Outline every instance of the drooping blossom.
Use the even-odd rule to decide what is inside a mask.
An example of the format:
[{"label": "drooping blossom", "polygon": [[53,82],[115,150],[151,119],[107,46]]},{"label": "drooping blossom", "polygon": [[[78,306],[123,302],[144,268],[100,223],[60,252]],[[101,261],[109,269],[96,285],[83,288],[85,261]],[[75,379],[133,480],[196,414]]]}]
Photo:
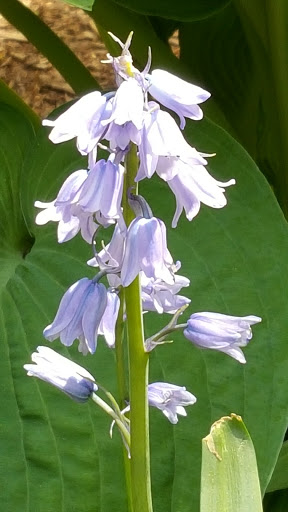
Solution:
[{"label": "drooping blossom", "polygon": [[86,355],[88,352],[93,353],[96,351],[98,331],[100,323],[106,308],[107,300],[107,291],[104,285],[86,278],[82,278],[71,286],[65,293],[62,298],[56,315],[54,321],[44,329],[43,334],[50,342],[59,337],[61,342],[66,346],[71,346],[75,339],[79,339],[79,351]]},{"label": "drooping blossom", "polygon": [[116,124],[115,122],[111,122],[107,131],[104,138],[110,142],[110,149],[114,151],[120,148],[122,150],[126,150],[131,142],[137,145],[139,145],[141,141],[141,131],[136,128],[134,124],[130,120],[122,125]]},{"label": "drooping blossom", "polygon": [[[164,163],[166,173],[170,163],[172,168],[177,166],[177,172],[172,179],[167,181],[167,183],[175,195],[176,201],[176,209],[172,223],[172,227],[176,227],[184,207],[187,219],[190,221],[197,215],[200,209],[201,203],[213,208],[222,208],[228,203],[225,194],[225,187],[236,184],[234,178],[226,182],[221,182],[214,179],[202,165],[190,165],[186,162],[179,160],[178,161],[170,159],[168,163],[167,159]],[[161,173],[161,166],[158,172]]]},{"label": "drooping blossom", "polygon": [[196,397],[191,393],[187,391],[185,387],[184,387],[162,382],[156,382],[148,385],[148,401],[149,405],[157,408],[163,412],[163,413],[173,425],[178,422],[178,414],[182,416],[187,416],[186,410],[183,408],[196,402]]},{"label": "drooping blossom", "polygon": [[173,110],[180,117],[180,128],[184,130],[185,124],[185,117],[195,120],[200,120],[204,116],[201,108],[197,105],[205,101],[211,96],[209,92],[200,87],[187,82],[172,74],[163,70],[157,69],[152,71],[152,73],[146,77],[149,82],[149,92],[156,100],[169,109]]},{"label": "drooping blossom", "polygon": [[246,363],[246,360],[240,347],[244,347],[248,344],[252,337],[251,325],[261,322],[261,318],[256,316],[237,317],[211,312],[192,313],[187,323],[187,327],[184,330],[185,337],[199,347],[217,350],[226,353],[241,363]]},{"label": "drooping blossom", "polygon": [[172,257],[167,247],[166,234],[166,226],[161,220],[154,217],[146,218],[137,216],[131,223],[128,229],[127,233],[124,256],[122,265],[121,276],[122,286],[127,287],[134,280],[141,270],[149,278],[160,279],[168,283],[173,284],[173,272],[170,270],[173,263]]},{"label": "drooping blossom", "polygon": [[79,195],[78,202],[84,212],[99,213],[108,219],[117,219],[121,214],[121,204],[123,189],[124,167],[120,164],[116,164],[110,159],[106,160],[100,159],[90,171],[85,182],[82,187]]},{"label": "drooping blossom", "polygon": [[80,230],[82,236],[86,242],[90,243],[98,225],[94,222],[93,215],[89,212],[84,212],[82,208],[78,206],[78,201],[82,187],[88,176],[87,170],[82,169],[72,173],[64,182],[60,189],[56,199],[50,202],[35,201],[35,207],[44,209],[36,215],[35,223],[39,225],[43,225],[50,221],[58,222],[57,235],[59,244],[65,242],[73,238]]},{"label": "drooping blossom", "polygon": [[173,314],[183,306],[190,303],[190,299],[184,296],[178,294],[181,288],[189,286],[190,282],[186,277],[174,274],[174,284],[168,284],[160,279],[147,278],[143,272],[140,273],[141,290],[142,306],[144,311],[156,311],[161,314],[164,312],[166,313]]},{"label": "drooping blossom", "polygon": [[84,402],[88,400],[92,393],[98,389],[93,376],[86,370],[79,365],[60,355],[48,347],[40,346],[36,348],[38,352],[34,352],[31,357],[32,361],[36,364],[28,364],[24,365],[24,369],[28,372],[28,376],[34,376],[53,385],[61,390],[77,402]]},{"label": "drooping blossom", "polygon": [[[184,138],[177,124],[170,114],[161,110],[158,104],[154,102],[149,102],[148,106],[149,108],[148,112],[145,112],[141,134],[141,142],[139,145],[139,152],[140,164],[136,179],[137,182],[146,177],[150,178],[155,171],[158,172],[158,162],[160,157],[182,157],[190,158],[191,163],[204,165],[208,163],[199,152],[188,144]],[[177,169],[167,165],[167,172],[165,173],[162,164],[162,173],[161,178],[166,179],[172,179],[177,172]]]},{"label": "drooping blossom", "polygon": [[53,128],[48,138],[54,143],[60,143],[71,139],[77,137],[77,146],[81,154],[87,154],[92,151],[104,133],[105,129],[102,123],[110,114],[109,110],[107,111],[106,107],[107,97],[98,91],[94,91],[84,96],[74,104],[54,121],[45,119],[42,123],[45,126],[52,126]]},{"label": "drooping blossom", "polygon": [[121,269],[124,253],[125,242],[127,229],[125,225],[121,225],[117,222],[114,229],[112,237],[109,243],[102,250],[97,253],[97,257],[95,256],[87,262],[88,265],[94,267],[98,267],[102,270],[105,269],[109,272],[109,268],[114,269],[118,268],[120,272]]},{"label": "drooping blossom", "polygon": [[131,122],[137,130],[140,130],[142,126],[143,117],[144,97],[143,92],[137,81],[131,77],[122,82],[117,90],[112,102],[112,110],[108,119],[102,122],[104,126],[109,124],[113,121],[117,125],[123,125],[128,122]]}]

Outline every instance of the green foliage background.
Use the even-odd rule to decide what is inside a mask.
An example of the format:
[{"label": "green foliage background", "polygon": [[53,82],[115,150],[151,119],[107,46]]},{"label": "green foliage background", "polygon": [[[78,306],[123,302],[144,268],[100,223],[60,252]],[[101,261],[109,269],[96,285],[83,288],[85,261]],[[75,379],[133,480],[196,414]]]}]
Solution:
[{"label": "green foliage background", "polygon": [[[153,3],[127,2],[107,3],[97,0],[91,13],[104,35],[116,19],[119,24],[117,35],[123,39],[135,25],[140,29],[135,34],[135,60],[141,64],[145,61],[150,35],[155,65],[173,69],[186,79],[194,74],[208,90],[210,85],[219,101],[208,108],[214,122],[207,118],[199,123],[188,122],[185,135],[191,145],[204,152],[218,154],[209,160],[209,172],[223,182],[235,176],[237,185],[227,189],[228,206],[222,210],[203,208],[192,224],[182,217],[176,230],[168,229],[168,243],[175,260],[180,259],[182,263],[181,273],[190,278],[191,312],[207,310],[237,315],[257,314],[263,318],[263,322],[255,327],[253,339],[245,351],[247,363],[244,367],[224,354],[200,351],[178,334],[173,344],[158,348],[151,357],[151,381],[161,380],[185,386],[197,396],[197,402],[174,428],[158,410],[151,410],[151,441],[154,511],[195,512],[199,511],[201,440],[208,432],[212,422],[232,412],[242,415],[255,445],[262,491],[264,493],[274,468],[287,426],[288,403],[287,399],[288,375],[287,224],[273,191],[263,174],[270,175],[261,166],[263,150],[273,172],[274,191],[284,187],[285,166],[274,166],[276,125],[268,123],[274,107],[266,102],[268,95],[251,60],[244,55],[234,63],[231,44],[229,58],[230,74],[221,62],[223,55],[215,51],[212,61],[210,51],[222,28],[221,39],[223,48],[233,35],[236,41],[243,41],[253,54],[245,26],[245,11],[239,16],[239,2],[192,1],[187,14],[187,3],[164,2]],[[75,281],[93,273],[85,263],[91,256],[90,248],[80,237],[61,245],[57,244],[56,225],[35,226],[35,199],[52,201],[68,173],[85,166],[72,141],[56,147],[47,140],[47,132],[32,113],[3,86],[0,90],[0,166],[1,184],[0,348],[1,374],[0,470],[1,502],[6,512],[112,512],[126,509],[121,443],[117,432],[109,439],[109,420],[91,404],[78,405],[44,383],[26,377],[23,365],[29,361],[31,352],[40,344],[47,344],[42,335],[43,328],[52,321],[63,292]],[[70,357],[84,366],[105,386],[117,396],[113,352],[100,340],[95,356],[81,357],[74,346],[69,352]],[[166,184],[154,178],[141,184],[140,190],[148,199],[156,215],[170,225],[174,209],[173,196]],[[174,25],[179,25],[183,59],[179,62],[171,55],[165,40]],[[148,336],[164,324],[165,318],[150,313],[145,319]],[[243,72],[253,68],[254,95],[250,96],[249,76]],[[262,105],[253,115],[249,124],[249,105]],[[64,355],[69,353],[56,341],[51,346]],[[237,29],[233,34],[228,29],[232,15]],[[77,2],[78,7],[92,8],[92,2]],[[272,490],[279,488],[276,477]],[[266,509],[273,512],[272,500]],[[211,39],[204,45],[208,32]],[[279,146],[278,157],[284,157]],[[283,206],[284,191],[279,200]],[[189,54],[189,47],[198,49]]]}]

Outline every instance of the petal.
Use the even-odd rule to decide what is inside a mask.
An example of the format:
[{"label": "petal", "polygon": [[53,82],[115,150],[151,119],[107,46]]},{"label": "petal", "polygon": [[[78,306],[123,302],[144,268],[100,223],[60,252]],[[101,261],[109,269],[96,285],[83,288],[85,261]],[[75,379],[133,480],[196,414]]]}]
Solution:
[{"label": "petal", "polygon": [[88,278],[83,278],[72,285],[65,293],[62,298],[56,315],[54,320],[52,324],[48,326],[44,329],[43,334],[49,341],[52,341],[58,337],[60,333],[73,319],[79,310],[79,306],[85,293],[91,282]]},{"label": "petal", "polygon": [[144,99],[142,89],[134,78],[129,78],[120,85],[113,100],[113,106],[110,118],[103,122],[104,125],[108,124],[112,121],[119,125],[122,125],[129,121],[133,123],[138,130],[140,130],[142,126]]},{"label": "petal", "polygon": [[107,303],[105,311],[103,315],[99,326],[98,333],[99,334],[103,335],[108,346],[111,348],[115,346],[115,327],[118,316],[119,309],[120,305],[120,300],[116,292],[110,292],[108,289],[107,294]]},{"label": "petal", "polygon": [[105,97],[101,97],[101,93],[99,91],[95,91],[84,96],[70,107],[67,111],[60,115],[55,121],[45,120],[41,123],[45,126],[55,126],[50,133],[49,138],[53,143],[60,143],[71,139],[77,136],[89,121],[94,112],[106,102]]},{"label": "petal", "polygon": [[89,294],[85,302],[85,307],[82,318],[82,325],[83,331],[87,344],[89,352],[93,354],[96,350],[97,338],[98,331],[101,320],[106,308],[107,302],[107,291],[105,286],[101,283],[92,283]]}]

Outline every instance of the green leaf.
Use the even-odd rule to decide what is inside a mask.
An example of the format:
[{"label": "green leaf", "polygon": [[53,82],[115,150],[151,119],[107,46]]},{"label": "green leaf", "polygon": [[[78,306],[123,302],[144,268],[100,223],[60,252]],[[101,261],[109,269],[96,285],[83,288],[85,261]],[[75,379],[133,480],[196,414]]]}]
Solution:
[{"label": "green leaf", "polygon": [[[80,406],[47,384],[27,377],[22,365],[29,362],[31,353],[38,345],[47,344],[42,335],[43,328],[52,320],[61,297],[67,287],[84,275],[92,275],[85,262],[92,255],[89,246],[79,239],[63,246],[57,245],[55,224],[41,229],[34,225],[35,210],[32,203],[36,199],[53,199],[59,186],[72,170],[83,167],[85,163],[71,144],[53,146],[47,138],[47,130],[41,129],[36,138],[33,127],[21,114],[9,107],[1,104],[0,155],[1,193],[0,310],[1,412],[0,439],[1,460],[0,471],[1,501],[3,509],[15,512],[89,512],[126,510],[126,503],[124,490],[122,459],[122,449],[118,434],[114,432],[113,441],[109,436],[110,420],[89,403]],[[80,359],[75,346],[71,350],[72,358],[89,369],[106,387],[115,393],[114,376],[114,355],[101,343],[95,358]],[[68,352],[57,341],[52,347],[69,357]],[[107,377],[105,367],[110,368]]]},{"label": "green leaf", "polygon": [[286,217],[287,211],[288,156],[287,151],[288,123],[287,88],[288,81],[287,60],[288,24],[287,26],[288,5],[285,0],[264,3],[260,0],[249,2],[245,0],[236,0],[212,17],[196,23],[182,23],[179,32],[179,38],[181,49],[181,60],[190,70],[191,75],[208,90],[224,114],[241,144],[245,147],[273,187]]},{"label": "green leaf", "polygon": [[210,16],[219,10],[223,9],[231,0],[200,0],[192,0],[189,2],[182,0],[176,3],[171,0],[158,0],[157,2],[153,2],[153,0],[147,0],[144,2],[137,0],[114,0],[120,5],[126,8],[141,14],[155,16],[159,16],[159,17],[185,21],[202,19]]},{"label": "green leaf", "polygon": [[11,88],[0,79],[0,101],[8,105],[9,105],[23,113],[24,117],[27,117],[34,126],[35,128],[39,128],[40,120],[37,115]]},{"label": "green leaf", "polygon": [[[252,437],[256,452],[262,491],[266,488],[275,464],[287,424],[287,341],[288,319],[283,313],[288,308],[287,226],[269,186],[247,153],[225,132],[207,120],[197,123],[188,122],[186,138],[202,152],[217,152],[217,156],[209,160],[209,169],[215,178],[225,181],[235,176],[237,185],[226,190],[228,205],[222,211],[204,207],[192,224],[182,218],[177,229],[168,231],[168,243],[174,258],[182,261],[181,274],[191,277],[191,288],[186,290],[192,301],[190,311],[214,311],[237,315],[255,314],[263,317],[263,323],[254,327],[253,338],[245,351],[247,363],[244,367],[223,353],[198,350],[182,336],[176,336],[173,344],[160,347],[152,352],[150,382],[163,381],[185,386],[197,396],[197,403],[188,408],[188,418],[180,418],[177,426],[171,425],[158,409],[151,410],[151,438],[154,511],[199,512],[201,441],[213,421],[236,410],[242,416]],[[17,512],[72,512],[110,512],[126,510],[121,443],[117,432],[109,439],[109,420],[91,404],[78,405],[47,384],[27,377],[22,367],[38,344],[48,344],[42,336],[42,330],[53,319],[63,292],[76,280],[94,275],[85,263],[91,256],[90,247],[78,237],[62,245],[56,243],[56,224],[38,227],[34,223],[34,200],[53,201],[60,186],[69,173],[86,165],[86,161],[76,152],[74,142],[54,145],[47,140],[47,131],[42,128],[36,137],[30,122],[11,108],[2,105],[0,114],[1,232],[1,284],[0,348],[2,403],[0,450],[3,462],[0,468],[3,508]],[[113,354],[100,339],[95,356],[84,358],[77,354],[77,344],[69,350],[70,357],[86,368],[108,389],[117,396]],[[154,178],[140,184],[140,192],[146,196],[155,214],[170,224],[174,211],[173,196],[166,184]],[[146,314],[147,337],[169,321],[164,315]],[[51,346],[67,356],[68,351],[56,340]]]},{"label": "green leaf", "polygon": [[263,501],[263,508],[264,512],[286,512],[287,510],[288,494],[288,489],[284,489],[282,490],[276,491],[266,494]]},{"label": "green leaf", "polygon": [[[181,219],[177,228],[168,232],[168,244],[174,258],[182,261],[181,275],[188,275],[191,280],[190,289],[181,291],[192,299],[189,313],[200,311],[212,311],[240,316],[254,314],[262,317],[262,323],[253,327],[253,338],[245,350],[247,365],[241,365],[224,354],[197,349],[182,336],[174,336],[174,344],[161,347],[152,353],[151,370],[151,381],[163,381],[186,386],[197,398],[197,403],[188,410],[188,418],[180,419],[177,427],[172,427],[156,417],[157,411],[151,411],[152,423],[151,427],[153,463],[153,473],[162,486],[162,493],[155,483],[155,509],[166,510],[172,505],[172,511],[198,512],[199,508],[200,464],[200,442],[213,421],[236,410],[242,416],[249,431],[256,451],[261,487],[263,493],[273,471],[287,425],[288,400],[287,343],[288,317],[283,313],[288,307],[287,224],[269,186],[247,153],[226,133],[207,120],[197,123],[189,122],[185,131],[187,140],[200,151],[218,154],[209,160],[209,170],[216,179],[223,181],[236,177],[236,185],[226,190],[228,204],[224,209],[214,210],[203,206],[197,218],[190,223],[185,218]],[[149,182],[141,182],[140,193],[149,198],[154,214],[170,224],[174,213],[173,196],[164,182],[156,183],[154,178]],[[149,328],[149,336],[164,324],[165,319],[155,315],[155,324]]]},{"label": "green leaf", "polygon": [[82,10],[86,10],[91,11],[95,0],[61,0],[64,2],[70,5],[72,5],[84,9]]},{"label": "green leaf", "polygon": [[262,512],[262,502],[254,447],[248,432],[241,418],[234,414],[230,416],[223,417],[212,425],[209,435],[203,439],[202,444],[201,494],[201,503],[200,512],[221,512],[225,511],[242,512]]},{"label": "green leaf", "polygon": [[266,492],[270,492],[282,489],[288,489],[288,441],[285,441],[282,446],[278,458],[276,465],[273,472],[272,477],[266,490]]}]

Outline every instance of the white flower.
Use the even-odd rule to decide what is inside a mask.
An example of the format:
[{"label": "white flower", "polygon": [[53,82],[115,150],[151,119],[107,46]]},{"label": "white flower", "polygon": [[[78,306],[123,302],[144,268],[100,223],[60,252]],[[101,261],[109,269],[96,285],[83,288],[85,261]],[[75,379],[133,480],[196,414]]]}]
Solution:
[{"label": "white flower", "polygon": [[226,353],[241,363],[246,363],[246,360],[240,347],[246,346],[252,337],[251,325],[261,322],[261,318],[256,316],[237,317],[211,312],[193,313],[187,323],[187,326],[184,332],[185,337],[196,345],[205,348],[221,351]]},{"label": "white flower", "polygon": [[28,364],[24,365],[24,369],[28,372],[28,376],[34,376],[55,386],[61,390],[77,402],[84,402],[88,400],[92,393],[98,389],[98,388],[92,375],[86,370],[77,364],[66,358],[60,355],[48,347],[40,346],[37,348],[38,352],[33,352],[31,359],[35,364]]},{"label": "white flower", "polygon": [[98,332],[100,323],[106,308],[107,300],[107,291],[104,284],[92,281],[87,278],[83,278],[71,286],[66,292],[62,298],[57,313],[53,322],[44,329],[43,334],[50,342],[59,337],[61,342],[66,346],[71,346],[75,339],[79,338],[79,351],[85,355],[89,352],[94,353],[96,349]]},{"label": "white flower", "polygon": [[202,119],[203,113],[198,104],[204,102],[210,97],[210,93],[199,87],[189,83],[166,71],[155,69],[151,74],[146,76],[150,84],[149,89],[149,93],[164,106],[174,111],[179,116],[181,129],[184,129],[185,125],[185,117],[196,120]]},{"label": "white flower", "polygon": [[109,114],[106,110],[106,102],[107,98],[98,91],[94,91],[84,96],[70,107],[67,111],[62,114],[54,121],[48,120],[44,120],[42,124],[45,126],[54,126],[49,136],[50,140],[54,143],[60,143],[71,139],[77,136],[77,147],[82,154],[86,154],[93,150],[100,139],[105,129],[101,122],[106,119]]},{"label": "white flower", "polygon": [[148,401],[149,405],[160,409],[172,424],[176,424],[178,420],[177,414],[184,416],[188,415],[183,407],[194,404],[196,401],[196,397],[185,389],[187,388],[163,382],[156,382],[148,385]]}]

